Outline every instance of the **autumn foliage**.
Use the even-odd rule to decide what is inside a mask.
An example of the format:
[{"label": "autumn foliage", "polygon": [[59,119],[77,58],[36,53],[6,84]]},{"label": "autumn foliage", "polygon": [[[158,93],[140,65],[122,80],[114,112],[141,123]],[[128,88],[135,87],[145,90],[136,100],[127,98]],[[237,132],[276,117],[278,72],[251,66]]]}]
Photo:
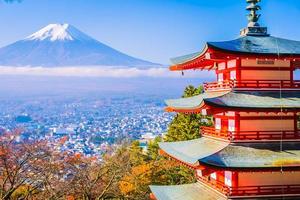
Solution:
[{"label": "autumn foliage", "polygon": [[[49,145],[47,141],[31,141],[19,142],[17,138],[20,133],[16,132],[6,133],[1,136],[0,145],[0,199],[6,200],[13,199],[32,199],[36,200],[53,199],[82,200],[127,199],[148,200],[150,192],[149,187],[150,184],[178,184],[193,181],[193,173],[174,162],[166,159],[158,155],[158,147],[157,143],[159,139],[150,144],[148,154],[145,154],[140,147],[138,141],[128,145],[124,144],[106,154],[102,155],[102,159],[95,159],[95,157],[87,157],[79,153],[63,152],[56,151]],[[65,138],[58,142],[62,145]]]}]

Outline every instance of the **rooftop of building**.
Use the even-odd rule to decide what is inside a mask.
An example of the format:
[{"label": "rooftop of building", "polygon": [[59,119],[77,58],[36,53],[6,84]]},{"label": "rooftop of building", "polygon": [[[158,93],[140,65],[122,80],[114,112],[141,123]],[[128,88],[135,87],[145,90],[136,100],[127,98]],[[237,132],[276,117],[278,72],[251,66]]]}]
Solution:
[{"label": "rooftop of building", "polygon": [[232,144],[210,138],[202,137],[202,138],[193,140],[180,142],[160,143],[159,146],[164,153],[182,162],[191,166],[198,166],[200,163],[222,168],[240,168],[244,169],[251,168],[279,168],[300,167],[300,142],[282,142],[244,143]]},{"label": "rooftop of building", "polygon": [[204,55],[207,49],[211,48],[231,53],[242,54],[250,54],[271,55],[300,56],[300,41],[296,41],[275,37],[267,35],[268,36],[243,36],[233,40],[228,41],[216,42],[210,42],[206,43],[204,50],[194,53],[178,57],[172,58],[171,61],[173,65],[176,65],[188,62],[193,60]]},{"label": "rooftop of building", "polygon": [[191,110],[200,109],[203,105],[207,105],[217,107],[223,107],[243,109],[300,109],[300,91],[228,91],[222,92],[206,92],[202,94],[193,97],[167,100],[165,101],[169,109],[174,111],[187,110]]}]

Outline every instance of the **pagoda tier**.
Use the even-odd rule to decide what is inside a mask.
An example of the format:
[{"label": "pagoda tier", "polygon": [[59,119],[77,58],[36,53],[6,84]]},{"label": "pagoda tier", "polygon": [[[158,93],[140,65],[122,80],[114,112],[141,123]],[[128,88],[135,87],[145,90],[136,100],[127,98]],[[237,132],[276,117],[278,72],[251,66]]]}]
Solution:
[{"label": "pagoda tier", "polygon": [[178,58],[172,59],[173,65],[169,68],[174,71],[178,70],[180,71],[192,69],[205,70],[214,70],[216,73],[216,81],[211,83],[205,83],[203,88],[207,91],[232,90],[277,90],[281,89],[290,90],[300,90],[300,80],[295,80],[294,74],[295,70],[300,68],[300,42],[276,38],[268,35],[259,37],[249,36],[244,36],[232,41],[222,42],[215,42],[207,43],[203,51]]},{"label": "pagoda tier", "polygon": [[[300,41],[295,41],[279,38],[273,37],[268,35],[266,36],[246,36],[240,37],[235,40],[220,42],[208,42],[202,51],[187,55],[178,57],[171,59],[173,65],[169,67],[171,71],[178,71],[194,69],[207,70],[215,70],[219,68],[214,64],[225,62],[223,61],[248,60],[259,60],[262,61],[255,64],[267,67],[272,67],[273,62],[265,62],[263,61],[271,60],[278,61],[276,64],[284,63],[285,66],[287,63],[282,61],[286,61],[292,65],[295,69],[300,68]],[[229,63],[230,67],[237,67],[237,63]]]},{"label": "pagoda tier", "polygon": [[233,142],[246,142],[281,141],[279,140],[288,141],[300,141],[300,131],[297,122],[300,109],[300,92],[296,91],[285,91],[281,92],[275,91],[223,91],[221,92],[207,92],[197,96],[189,98],[166,100],[167,107],[166,110],[170,112],[193,113],[200,113],[203,115],[209,115],[213,116],[214,123],[214,127],[201,127],[201,135],[208,136]]},{"label": "pagoda tier", "polygon": [[195,170],[196,176],[199,182],[211,188],[216,190],[229,198],[272,197],[284,196],[288,197],[300,195],[300,142],[268,143],[242,143],[234,144],[204,137],[195,140],[169,143],[160,143],[161,154],[169,157]]},{"label": "pagoda tier", "polygon": [[[204,137],[197,139],[188,141],[165,143],[160,143],[159,145],[162,155],[166,155],[192,168],[196,168],[203,165],[221,169],[249,169],[255,171],[255,169],[263,169],[267,170],[271,169],[296,168],[300,169],[300,142],[276,142],[254,143],[231,143],[206,137]],[[300,176],[298,180],[300,182]]]}]

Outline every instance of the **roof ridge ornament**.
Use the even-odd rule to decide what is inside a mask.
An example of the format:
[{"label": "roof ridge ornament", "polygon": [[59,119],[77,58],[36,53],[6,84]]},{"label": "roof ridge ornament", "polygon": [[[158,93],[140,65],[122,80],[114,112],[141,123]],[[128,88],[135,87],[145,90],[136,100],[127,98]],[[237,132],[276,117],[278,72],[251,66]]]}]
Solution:
[{"label": "roof ridge ornament", "polygon": [[250,15],[249,13],[248,18],[249,24],[248,22],[248,27],[259,26],[258,21],[261,15],[256,13],[259,10],[261,10],[261,7],[256,3],[258,3],[262,0],[247,0],[247,4],[248,3],[251,5],[247,6],[246,10],[250,11]]},{"label": "roof ridge ornament", "polygon": [[259,23],[258,22],[260,18],[261,14],[258,14],[257,11],[261,10],[261,7],[258,5],[256,5],[262,1],[260,0],[246,0],[246,1],[249,5],[245,8],[250,12],[247,16],[248,20],[248,26],[245,28],[241,30],[240,35],[243,36],[269,36],[269,34],[267,32],[267,27],[261,27]]}]

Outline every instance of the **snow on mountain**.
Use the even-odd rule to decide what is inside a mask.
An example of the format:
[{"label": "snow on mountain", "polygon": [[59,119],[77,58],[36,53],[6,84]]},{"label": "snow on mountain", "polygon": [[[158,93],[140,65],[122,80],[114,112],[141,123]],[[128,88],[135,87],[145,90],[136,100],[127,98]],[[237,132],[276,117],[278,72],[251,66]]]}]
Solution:
[{"label": "snow on mountain", "polygon": [[0,49],[0,65],[11,66],[44,66],[48,67],[59,66],[120,66],[143,67],[148,67],[159,66],[159,65],[130,56],[116,50],[96,40],[82,32],[73,26],[68,24],[51,24],[22,40],[21,40]]},{"label": "snow on mountain", "polygon": [[77,40],[93,40],[92,38],[86,35],[85,34],[74,27],[68,24],[49,24],[49,25],[45,27],[33,34],[27,37],[25,40],[41,40],[39,41],[47,40],[54,41],[61,40],[61,41],[68,40],[72,40],[70,41]]}]

